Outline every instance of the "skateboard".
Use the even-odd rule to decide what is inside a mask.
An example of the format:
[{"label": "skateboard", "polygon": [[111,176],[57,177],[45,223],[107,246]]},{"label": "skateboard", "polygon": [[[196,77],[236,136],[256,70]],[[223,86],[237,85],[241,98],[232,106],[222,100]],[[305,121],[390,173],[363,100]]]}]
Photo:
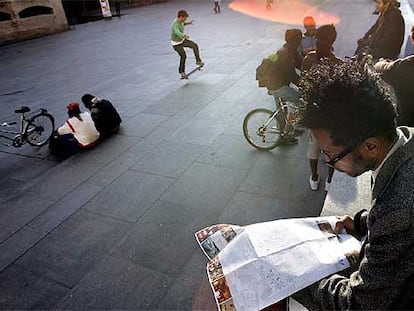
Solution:
[{"label": "skateboard", "polygon": [[188,73],[187,73],[185,78],[180,78],[183,79],[188,79],[190,75],[191,76],[194,72],[198,71],[202,71],[200,70],[204,67],[202,66],[198,66],[192,70]]}]

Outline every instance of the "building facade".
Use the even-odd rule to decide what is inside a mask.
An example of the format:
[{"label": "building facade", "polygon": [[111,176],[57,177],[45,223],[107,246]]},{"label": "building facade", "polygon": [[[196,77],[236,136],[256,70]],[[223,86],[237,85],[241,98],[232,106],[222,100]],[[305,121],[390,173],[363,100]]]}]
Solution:
[{"label": "building facade", "polygon": [[13,0],[0,0],[0,44],[8,43],[36,37],[63,31],[69,28],[62,4],[62,0],[21,0],[17,1]]},{"label": "building facade", "polygon": [[[0,45],[46,35],[67,30],[70,25],[98,20],[103,18],[101,8],[100,0],[0,0]],[[119,2],[122,8],[154,4],[167,1],[165,0],[108,0],[107,3],[113,11],[115,2]]]}]

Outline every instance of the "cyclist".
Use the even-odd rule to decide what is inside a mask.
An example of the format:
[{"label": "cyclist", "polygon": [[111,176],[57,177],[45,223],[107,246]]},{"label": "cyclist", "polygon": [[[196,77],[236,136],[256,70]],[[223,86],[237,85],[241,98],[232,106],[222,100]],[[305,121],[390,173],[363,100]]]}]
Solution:
[{"label": "cyclist", "polygon": [[[285,45],[274,54],[270,56],[272,63],[269,74],[267,87],[269,94],[275,97],[277,109],[279,106],[279,97],[294,104],[298,104],[299,100],[298,91],[292,86],[291,88],[290,84],[296,85],[299,80],[299,76],[294,68],[300,69],[302,62],[302,57],[299,55],[298,50],[302,40],[302,32],[298,29],[287,29],[285,33]],[[284,133],[279,142],[282,144],[296,144],[297,140],[292,133]],[[282,130],[284,131],[286,112],[278,115],[278,121],[283,126]]]}]

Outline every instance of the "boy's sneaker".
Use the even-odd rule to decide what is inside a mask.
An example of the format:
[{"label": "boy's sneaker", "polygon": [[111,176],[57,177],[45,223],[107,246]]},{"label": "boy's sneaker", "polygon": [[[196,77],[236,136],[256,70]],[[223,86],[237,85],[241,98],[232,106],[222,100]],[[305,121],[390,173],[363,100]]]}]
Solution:
[{"label": "boy's sneaker", "polygon": [[188,76],[184,73],[180,73],[180,79],[188,79]]},{"label": "boy's sneaker", "polygon": [[197,66],[202,67],[204,66],[204,63],[201,61],[197,61],[196,64]]},{"label": "boy's sneaker", "polygon": [[317,191],[319,187],[320,179],[319,175],[317,180],[313,180],[311,174],[309,181],[311,190],[313,191]]}]

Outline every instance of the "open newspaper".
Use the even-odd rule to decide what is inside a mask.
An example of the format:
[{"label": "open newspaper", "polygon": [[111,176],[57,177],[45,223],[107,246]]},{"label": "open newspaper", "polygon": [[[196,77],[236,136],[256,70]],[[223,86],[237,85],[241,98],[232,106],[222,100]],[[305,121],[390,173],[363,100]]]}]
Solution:
[{"label": "open newspaper", "polygon": [[218,309],[222,311],[237,310],[260,310],[281,300],[329,275],[347,268],[358,260],[361,242],[347,233],[336,234],[332,231],[338,219],[334,217],[320,217],[316,218],[304,218],[284,219],[244,226],[221,224],[210,226],[195,233],[196,240],[209,260],[207,267],[207,272],[215,297]]}]

